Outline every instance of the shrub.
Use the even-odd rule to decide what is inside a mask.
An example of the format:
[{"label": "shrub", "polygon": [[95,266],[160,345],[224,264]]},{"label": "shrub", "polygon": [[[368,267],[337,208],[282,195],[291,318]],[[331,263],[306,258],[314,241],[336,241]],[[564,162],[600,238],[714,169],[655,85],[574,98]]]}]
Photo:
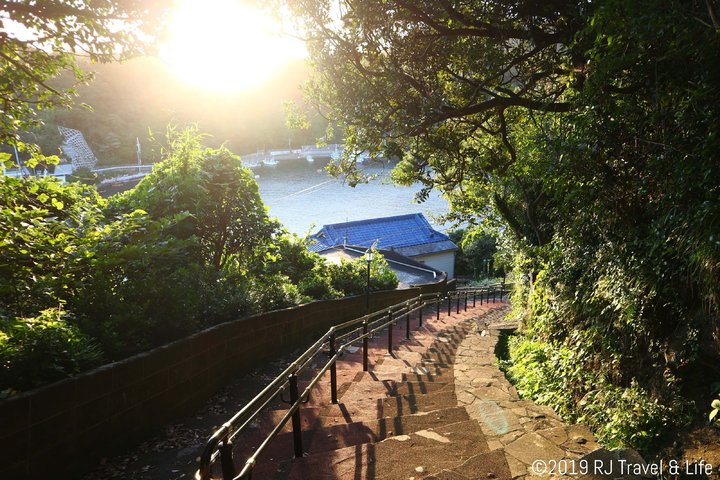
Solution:
[{"label": "shrub", "polygon": [[[340,264],[329,264],[329,270],[333,288],[347,296],[363,294],[367,288],[367,267],[366,260],[362,257],[351,261],[342,260]],[[397,288],[399,282],[396,275],[389,266],[383,256],[375,252],[370,267],[370,282],[369,287],[370,291],[375,291],[388,290]]]},{"label": "shrub", "polygon": [[278,309],[296,305],[302,302],[302,297],[296,285],[293,284],[288,277],[281,275],[272,275],[274,276],[256,277],[250,278],[250,297],[254,310],[260,312]]},{"label": "shrub", "polygon": [[[512,337],[509,342],[510,361],[504,364],[507,374],[522,396],[552,407],[566,420],[583,423],[590,427],[603,445],[609,448],[632,447],[646,452],[668,426],[681,425],[689,419],[690,407],[672,388],[668,388],[668,394],[662,398],[652,395],[635,381],[624,387],[613,384],[604,371],[593,367],[596,362],[594,352],[587,347],[592,344],[579,333],[575,333],[571,341],[561,344],[550,343],[523,336]],[[613,365],[606,365],[610,371]]]},{"label": "shrub", "polygon": [[100,364],[102,358],[99,347],[71,323],[70,315],[58,309],[48,309],[41,312],[38,316],[29,318],[5,318],[0,320],[0,391],[4,397],[16,390],[28,390],[84,371]]},{"label": "shrub", "polygon": [[310,299],[330,299],[338,297],[342,295],[333,286],[332,280],[330,276],[329,269],[324,265],[319,265],[314,268],[301,279],[298,286],[300,293]]},{"label": "shrub", "polygon": [[183,217],[153,221],[143,212],[137,211],[127,215],[123,215],[94,234],[88,265],[77,294],[68,300],[68,305],[77,315],[79,324],[84,332],[97,339],[108,357],[115,360],[176,339],[193,332],[200,326],[199,321],[209,269],[203,264],[196,239],[181,240],[173,236],[172,232]]}]

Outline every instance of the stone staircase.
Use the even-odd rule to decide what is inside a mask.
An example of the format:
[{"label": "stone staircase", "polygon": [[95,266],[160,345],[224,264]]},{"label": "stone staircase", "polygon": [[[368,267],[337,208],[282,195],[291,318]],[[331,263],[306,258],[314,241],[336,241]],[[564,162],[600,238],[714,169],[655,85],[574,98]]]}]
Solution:
[{"label": "stone staircase", "polygon": [[[583,465],[600,465],[603,471],[619,471],[619,462],[644,463],[641,457],[631,450],[609,452],[601,448],[585,426],[564,424],[552,409],[521,398],[496,365],[496,349],[502,330],[516,328],[503,320],[508,308],[503,304],[489,304],[436,319],[434,314],[426,314],[423,326],[415,330],[408,339],[396,342],[391,355],[387,350],[387,332],[377,336],[369,349],[370,371],[363,373],[361,352],[347,353],[338,363],[338,404],[330,403],[329,378],[320,381],[302,412],[302,458],[293,458],[293,433],[289,423],[258,460],[251,478],[278,480],[349,479],[464,480],[492,479],[523,480],[527,477],[590,480],[636,477],[566,471]],[[277,404],[235,442],[235,457],[238,469],[287,411],[287,407]],[[393,339],[405,336],[405,322],[400,320],[393,330]],[[553,465],[565,465],[565,471],[550,472]],[[301,389],[307,385],[307,378],[301,382]]]},{"label": "stone staircase", "polygon": [[[436,320],[434,313],[425,315],[423,327],[416,328],[409,339],[405,339],[405,321],[400,318],[392,333],[397,340],[392,354],[387,353],[387,332],[377,335],[370,348],[370,372],[363,372],[361,352],[345,354],[338,363],[339,404],[330,403],[329,381],[321,381],[302,411],[304,458],[294,458],[292,433],[289,424],[257,461],[252,477],[256,479],[463,479],[468,478],[511,479],[510,470],[503,451],[490,449],[479,422],[468,414],[468,410],[458,402],[454,367],[458,347],[474,324],[471,319],[503,308],[500,303],[474,308]],[[249,433],[236,441],[235,457],[238,464],[252,452],[274,424],[287,412],[286,407],[278,405],[255,423]],[[301,379],[301,391],[310,379]]]}]

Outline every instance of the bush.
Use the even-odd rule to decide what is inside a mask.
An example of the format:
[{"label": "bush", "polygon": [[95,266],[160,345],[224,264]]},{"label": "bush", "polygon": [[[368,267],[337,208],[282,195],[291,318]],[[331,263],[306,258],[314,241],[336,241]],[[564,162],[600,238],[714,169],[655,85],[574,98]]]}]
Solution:
[{"label": "bush", "polygon": [[100,364],[102,359],[100,349],[74,325],[70,323],[70,316],[58,309],[48,309],[41,312],[38,316],[30,318],[5,318],[0,320],[0,387],[0,391],[3,397],[15,391],[30,389],[77,374]]},{"label": "bush", "polygon": [[275,276],[257,277],[250,279],[250,297],[254,310],[260,312],[274,310],[296,305],[302,302],[302,297],[297,286],[292,283],[288,277],[281,275],[273,275]]},{"label": "bush", "polygon": [[608,448],[632,447],[647,452],[667,427],[674,425],[678,426],[688,421],[691,411],[689,404],[681,399],[678,392],[668,387],[668,394],[661,398],[653,395],[633,381],[625,387],[614,385],[603,369],[594,368],[596,361],[594,352],[587,347],[593,344],[582,333],[575,333],[567,343],[558,344],[534,340],[524,336],[513,336],[509,342],[510,361],[504,364],[507,373],[521,396],[552,407],[564,419],[585,424],[592,429],[599,441]]},{"label": "bush", "polygon": [[[364,293],[368,286],[366,260],[362,257],[351,261],[342,260],[340,264],[330,264],[328,268],[331,276],[332,287],[346,296],[357,295]],[[370,282],[369,287],[370,291],[374,291],[389,290],[397,288],[399,282],[396,275],[389,266],[384,257],[376,252],[374,252],[370,268]]]},{"label": "bush", "polygon": [[300,293],[310,299],[320,299],[322,300],[336,298],[342,295],[333,286],[332,280],[330,276],[329,269],[324,265],[319,265],[314,268],[301,279],[298,285]]},{"label": "bush", "polygon": [[181,240],[174,237],[172,232],[183,217],[153,221],[143,212],[138,211],[120,217],[95,234],[88,267],[76,294],[68,300],[68,305],[76,314],[82,330],[97,339],[109,359],[116,360],[176,339],[193,332],[200,326],[200,317],[210,269],[203,264],[196,239]]}]

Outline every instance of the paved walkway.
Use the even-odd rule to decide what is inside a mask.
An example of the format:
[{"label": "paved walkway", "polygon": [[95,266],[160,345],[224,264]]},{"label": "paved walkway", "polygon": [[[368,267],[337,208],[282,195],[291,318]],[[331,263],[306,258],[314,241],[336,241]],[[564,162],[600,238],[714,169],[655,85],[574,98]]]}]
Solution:
[{"label": "paved walkway", "polygon": [[459,346],[454,367],[455,379],[455,392],[459,403],[465,407],[469,416],[479,423],[491,450],[502,449],[513,479],[522,479],[529,475],[541,474],[562,460],[573,461],[601,448],[596,442],[592,434],[584,425],[565,425],[551,408],[537,405],[531,401],[520,399],[516,391],[496,365],[495,351],[502,330],[515,330],[516,324],[501,321],[507,313],[506,309],[499,309],[470,321],[470,331]]}]

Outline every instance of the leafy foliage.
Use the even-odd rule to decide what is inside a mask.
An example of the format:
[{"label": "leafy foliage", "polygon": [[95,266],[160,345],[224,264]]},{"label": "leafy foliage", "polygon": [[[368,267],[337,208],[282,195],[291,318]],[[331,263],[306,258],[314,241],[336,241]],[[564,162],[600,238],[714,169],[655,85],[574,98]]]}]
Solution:
[{"label": "leafy foliage", "polygon": [[51,2],[14,1],[2,3],[3,40],[0,44],[0,66],[4,80],[0,85],[0,93],[4,99],[3,114],[0,120],[0,142],[16,145],[25,150],[32,147],[21,140],[20,133],[39,124],[36,112],[55,107],[69,107],[76,92],[75,84],[66,89],[59,88],[50,81],[64,72],[70,72],[77,84],[87,82],[92,77],[77,66],[76,54],[87,55],[94,62],[107,62],[124,59],[147,52],[148,40],[155,35],[168,6],[168,2],[125,2],[110,0],[99,2],[58,0]]},{"label": "leafy foliage", "polygon": [[[428,189],[439,188],[450,200],[454,218],[496,230],[502,257],[514,259],[518,289],[515,300],[536,344],[532,349],[550,358],[563,375],[540,369],[528,391],[570,411],[585,412],[577,397],[565,402],[565,394],[592,397],[596,407],[607,401],[614,417],[588,413],[609,443],[648,446],[664,424],[656,419],[685,420],[676,407],[682,403],[679,386],[693,365],[715,365],[719,353],[720,179],[719,165],[720,67],[717,5],[705,1],[617,0],[570,2],[451,2],[437,1],[341,2],[339,20],[324,0],[287,1],[301,17],[317,70],[307,93],[335,122],[346,126],[348,142],[356,151],[367,150],[402,157],[393,177],[401,183],[422,182]],[[350,155],[338,166],[353,178],[354,162]],[[603,396],[592,396],[590,382],[602,380]],[[518,361],[540,362],[532,354],[519,354]],[[640,405],[634,413],[627,398]]]},{"label": "leafy foliage", "polygon": [[179,131],[171,127],[168,131],[168,147],[164,152],[164,161],[134,189],[129,192],[117,204],[121,209],[130,210],[143,207],[153,218],[159,219],[186,212],[191,213],[179,228],[178,234],[182,237],[197,236],[205,261],[217,270],[228,268],[230,260],[239,264],[234,267],[244,269],[255,260],[253,253],[274,235],[279,226],[276,222],[270,220],[258,192],[258,188],[250,170],[242,166],[240,159],[224,148],[212,149],[202,146],[203,137],[193,128]]},{"label": "leafy foliage", "polygon": [[86,231],[91,230],[98,224],[104,202],[93,189],[78,184],[62,185],[54,178],[40,178],[29,180],[0,176],[0,309],[21,317],[33,317],[42,310],[58,306],[58,302],[75,293],[75,274],[87,265],[88,256]]},{"label": "leafy foliage", "polygon": [[607,373],[598,368],[587,368],[599,360],[592,352],[593,344],[589,337],[578,331],[568,341],[561,343],[548,343],[521,336],[510,338],[509,346],[512,363],[506,365],[506,371],[522,396],[550,406],[568,421],[583,423],[593,429],[599,441],[609,448],[624,448],[631,447],[647,452],[658,440],[664,430],[671,426],[679,426],[688,421],[692,413],[692,408],[679,398],[677,391],[665,398],[659,399],[639,385],[637,381],[631,381],[627,388],[614,385]]},{"label": "leafy foliage", "polygon": [[395,289],[399,282],[397,277],[388,264],[383,256],[374,251],[370,265],[370,276],[368,285],[367,271],[368,269],[366,258],[361,257],[351,261],[341,260],[340,263],[329,265],[329,272],[331,279],[332,287],[346,296],[364,294],[369,287],[370,292],[384,290]]},{"label": "leafy foliage", "polygon": [[469,275],[474,278],[485,277],[495,277],[496,273],[494,256],[497,250],[495,238],[488,235],[483,235],[476,231],[468,229],[461,229],[450,232],[450,239],[461,248],[455,256],[455,275]]},{"label": "leafy foliage", "polygon": [[0,317],[0,384],[0,398],[10,394],[14,391],[31,389],[52,381],[76,374],[100,364],[102,358],[100,350],[95,343],[78,329],[68,318],[68,314],[58,309],[43,310],[37,317],[19,318]]},{"label": "leafy foliage", "polygon": [[[113,361],[173,340],[213,324],[233,320],[252,313],[287,307],[303,302],[363,293],[366,284],[364,259],[336,266],[327,265],[320,256],[307,250],[306,241],[281,231],[277,222],[269,218],[252,175],[228,149],[208,149],[195,129],[171,130],[163,162],[133,190],[107,201],[99,197],[94,187],[78,183],[62,184],[53,178],[0,178],[0,362],[2,366],[0,390],[11,392],[69,376],[96,365],[101,357]],[[371,291],[397,287],[398,280],[381,257],[377,254],[372,266]]]}]

